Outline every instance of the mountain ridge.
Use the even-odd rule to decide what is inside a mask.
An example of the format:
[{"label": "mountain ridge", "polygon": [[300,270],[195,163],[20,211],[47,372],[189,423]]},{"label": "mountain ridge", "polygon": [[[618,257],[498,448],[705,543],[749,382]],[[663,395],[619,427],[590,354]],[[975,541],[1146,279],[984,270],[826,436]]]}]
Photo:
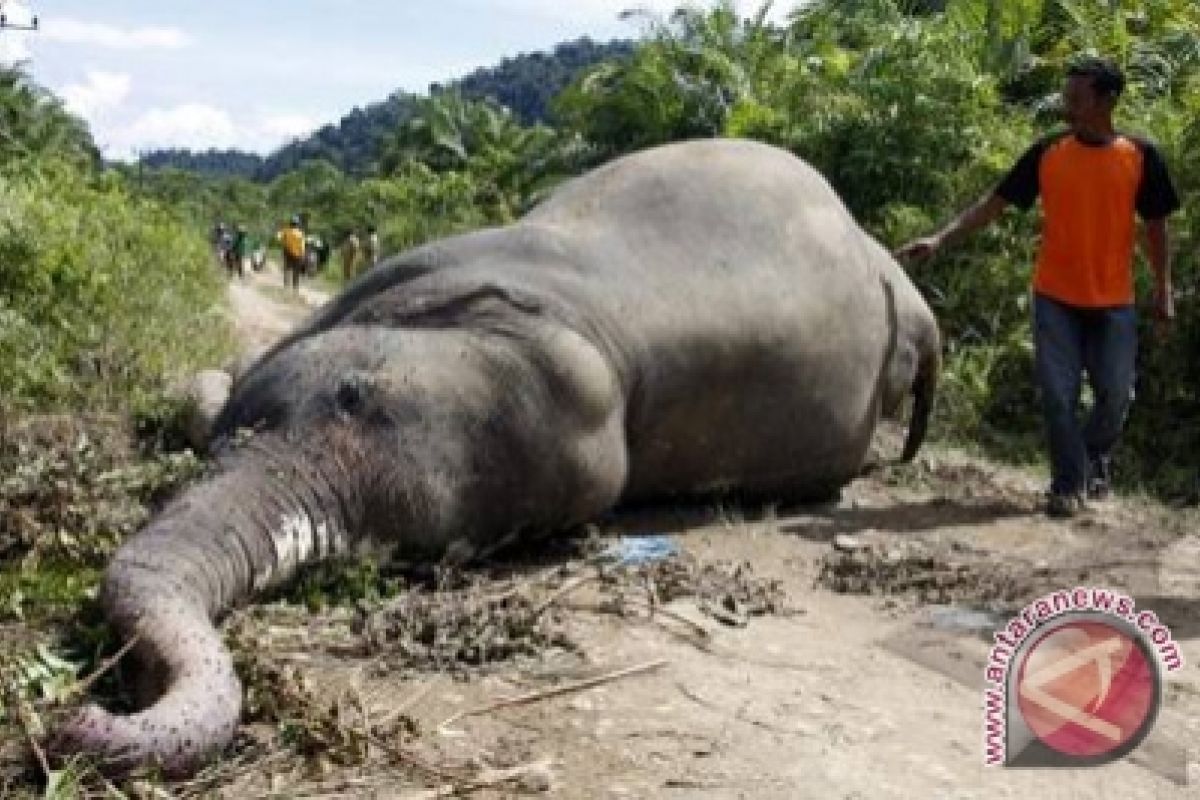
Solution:
[{"label": "mountain ridge", "polygon": [[[302,139],[294,140],[265,155],[233,149],[210,148],[205,150],[173,148],[150,151],[140,161],[148,168],[173,168],[211,176],[238,177],[268,182],[310,160],[326,160],[347,174],[368,175],[381,141],[414,114],[422,95],[398,90],[382,100],[352,109],[335,122],[327,123]],[[552,121],[551,100],[584,71],[600,62],[627,57],[634,51],[634,41],[617,39],[602,43],[583,37],[556,45],[553,49],[523,53],[502,59],[497,65],[479,68],[447,84],[431,83],[428,95],[453,90],[472,100],[490,99],[510,109],[523,124]]]}]

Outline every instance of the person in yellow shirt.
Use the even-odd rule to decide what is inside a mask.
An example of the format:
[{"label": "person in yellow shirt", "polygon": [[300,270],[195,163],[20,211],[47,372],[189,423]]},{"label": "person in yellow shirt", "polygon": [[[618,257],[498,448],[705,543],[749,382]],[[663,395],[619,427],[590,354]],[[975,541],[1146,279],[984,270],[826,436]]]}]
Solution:
[{"label": "person in yellow shirt", "polygon": [[298,216],[293,216],[287,225],[277,235],[283,251],[283,269],[285,286],[292,286],[298,293],[300,277],[305,265],[305,237]]}]

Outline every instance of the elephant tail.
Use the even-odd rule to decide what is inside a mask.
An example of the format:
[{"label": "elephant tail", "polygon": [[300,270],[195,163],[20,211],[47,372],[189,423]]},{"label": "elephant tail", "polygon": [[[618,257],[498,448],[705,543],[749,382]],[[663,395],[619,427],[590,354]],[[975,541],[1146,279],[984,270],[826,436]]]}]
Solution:
[{"label": "elephant tail", "polygon": [[908,430],[901,457],[901,462],[911,462],[924,442],[932,412],[940,371],[941,361],[939,337],[934,336],[932,341],[923,349],[915,379],[912,387],[913,403]]}]

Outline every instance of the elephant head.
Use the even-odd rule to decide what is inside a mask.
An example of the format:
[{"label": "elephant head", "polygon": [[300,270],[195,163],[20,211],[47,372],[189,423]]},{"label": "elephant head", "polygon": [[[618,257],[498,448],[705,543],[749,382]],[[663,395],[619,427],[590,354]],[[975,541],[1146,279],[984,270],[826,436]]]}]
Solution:
[{"label": "elephant head", "polygon": [[213,624],[222,612],[251,595],[282,585],[304,564],[357,551],[401,552],[406,556],[470,555],[497,545],[522,529],[559,526],[586,519],[616,500],[625,471],[616,378],[597,349],[580,334],[496,290],[425,302],[380,322],[367,303],[360,319],[294,336],[266,356],[239,381],[215,426],[215,474],[186,492],[118,550],[104,577],[100,601],[121,637],[139,637],[134,650],[151,704],[133,715],[116,715],[94,705],[85,708],[52,742],[53,750],[97,755],[111,772],[154,760],[169,774],[188,774],[231,739],[239,719],[242,693],[230,656]]}]

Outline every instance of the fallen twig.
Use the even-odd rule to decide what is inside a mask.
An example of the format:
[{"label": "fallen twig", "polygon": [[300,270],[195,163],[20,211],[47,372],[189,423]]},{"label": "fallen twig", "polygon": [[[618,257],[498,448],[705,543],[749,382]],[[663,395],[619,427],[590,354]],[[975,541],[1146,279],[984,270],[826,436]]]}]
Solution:
[{"label": "fallen twig", "polygon": [[478,716],[505,708],[530,704],[539,701],[584,690],[627,677],[656,670],[670,663],[663,658],[652,662],[619,670],[554,688],[528,693],[510,698],[506,698],[475,708],[456,713],[438,725],[437,730],[444,733],[445,728],[452,723],[471,716]]},{"label": "fallen twig", "polygon": [[666,608],[660,604],[656,605],[648,601],[637,598],[627,598],[633,601],[645,604],[649,610],[651,620],[657,615],[659,615],[675,621],[689,628],[693,631],[702,639],[706,640],[710,638],[710,632],[698,623],[688,619],[678,613]]},{"label": "fallen twig", "polygon": [[579,576],[565,584],[535,607],[530,614],[530,622],[535,621],[550,607],[583,585],[599,578],[599,572]]},{"label": "fallen twig", "polygon": [[38,743],[36,738],[29,728],[23,721],[23,724],[28,742],[48,783],[51,779],[51,770],[45,752]]},{"label": "fallen twig", "polygon": [[413,767],[442,780],[454,780],[458,777],[444,768],[432,764],[419,755],[412,751],[392,744],[373,734],[369,736],[368,741],[383,750],[403,764]]},{"label": "fallen twig", "polygon": [[411,709],[431,691],[433,687],[433,681],[427,681],[396,707],[387,711],[380,719],[377,724],[381,729],[386,729],[391,723]]},{"label": "fallen twig", "polygon": [[464,783],[455,784],[449,783],[442,786],[401,796],[405,800],[437,800],[441,798],[454,797],[462,794],[500,786],[529,776],[548,773],[552,759],[546,758],[535,762],[506,769],[486,770]]},{"label": "fallen twig", "polygon": [[500,592],[482,596],[483,601],[489,604],[499,603],[518,595],[532,586],[545,583],[563,568],[557,565],[540,571],[531,577],[523,580],[510,579],[508,588]]},{"label": "fallen twig", "polygon": [[[315,786],[307,787],[286,795],[293,800],[323,800],[327,798],[345,798],[350,793],[357,796],[378,783],[378,779],[366,778],[344,777]],[[276,790],[271,790],[255,796],[254,800],[277,800],[281,793]]]},{"label": "fallen twig", "polygon": [[45,779],[48,786],[52,780],[52,771],[45,752],[38,742],[38,736],[34,731],[41,728],[31,717],[31,711],[22,701],[16,701],[16,716]]},{"label": "fallen twig", "polygon": [[142,636],[139,630],[112,656],[102,662],[98,668],[89,675],[76,682],[67,692],[67,696],[73,696],[85,694],[97,680],[101,677],[125,656],[137,643]]},{"label": "fallen twig", "polygon": [[361,682],[361,672],[358,680],[353,687],[356,702],[359,708],[359,720],[362,739],[367,742],[367,747],[364,754],[366,758],[370,758],[370,736],[372,730],[370,708],[363,694]]},{"label": "fallen twig", "polygon": [[685,697],[703,707],[717,711],[726,711],[716,704],[702,697],[681,682],[676,681],[675,685],[678,691]]},{"label": "fallen twig", "polygon": [[[650,622],[658,625],[671,634],[689,643],[704,652],[709,652],[711,633],[700,624],[662,606],[650,609],[650,615],[643,620],[639,617],[627,617],[602,604],[590,604],[572,603],[567,608],[580,611],[586,611],[599,614],[612,614],[616,613],[626,619],[633,619]],[[673,630],[654,617],[659,616],[678,622],[697,635],[695,637]],[[649,606],[646,600],[636,597],[624,597],[621,602],[634,603]]]},{"label": "fallen twig", "polygon": [[[230,760],[214,764],[210,769],[191,779],[174,785],[175,796],[181,798],[193,798],[208,797],[221,785],[230,785],[252,774],[269,779],[273,767],[288,760],[291,756],[287,751],[279,750],[256,760],[245,756],[237,756]],[[248,796],[254,799],[277,796],[277,791]],[[114,793],[113,797],[120,797],[120,793]]]},{"label": "fallen twig", "polygon": [[728,788],[727,784],[724,784],[716,782],[685,778],[671,778],[666,780],[663,784],[665,788],[680,789],[685,789],[714,790]]}]

